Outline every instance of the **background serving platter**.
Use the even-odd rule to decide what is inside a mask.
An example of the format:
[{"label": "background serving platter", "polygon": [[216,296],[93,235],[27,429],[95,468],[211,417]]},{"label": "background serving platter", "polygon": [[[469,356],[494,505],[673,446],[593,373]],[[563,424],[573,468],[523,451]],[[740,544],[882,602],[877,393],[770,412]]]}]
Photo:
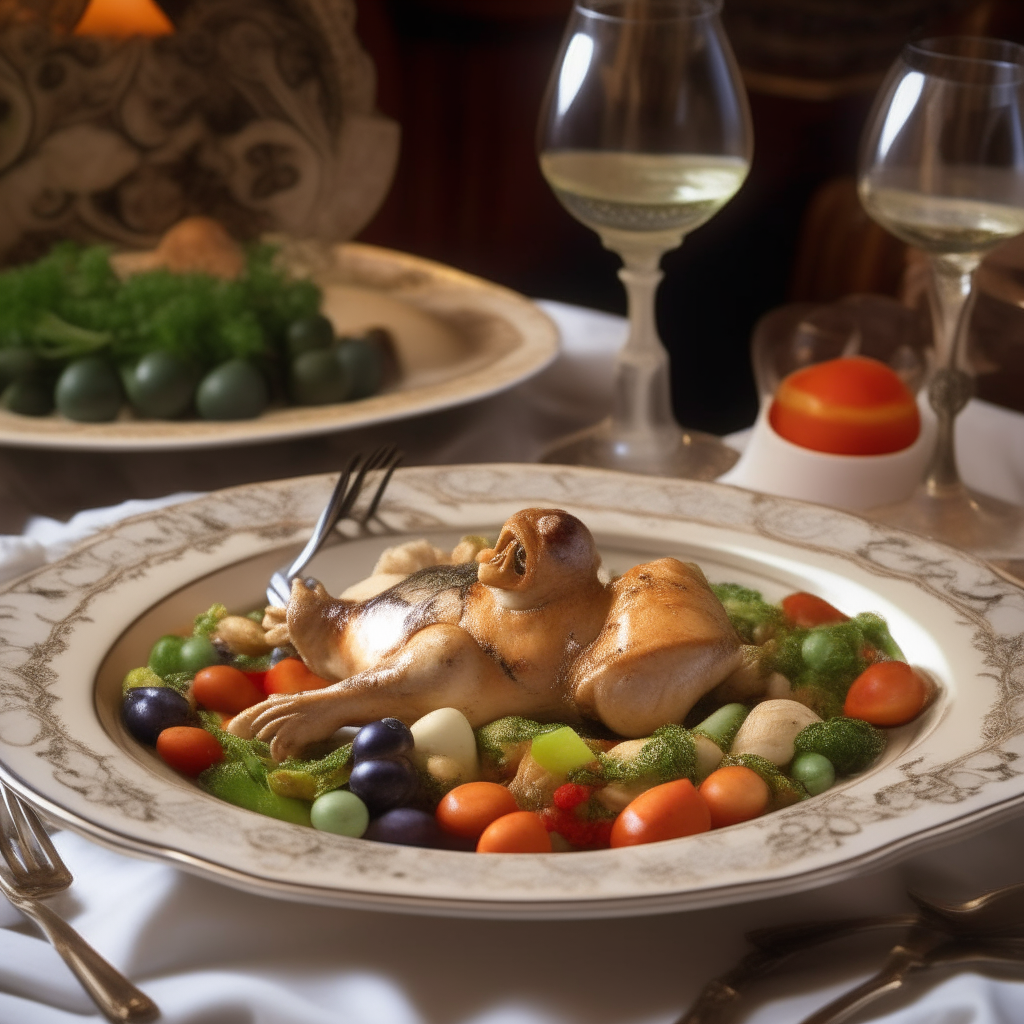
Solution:
[{"label": "background serving platter", "polygon": [[401,381],[383,393],[359,401],[321,406],[292,406],[273,409],[254,419],[224,422],[195,419],[176,421],[138,419],[125,410],[115,422],[95,424],[73,422],[59,416],[27,417],[0,409],[0,445],[103,451],[136,451],[198,448],[279,441],[361,427],[432,412],[477,400],[510,388],[545,368],[557,355],[559,339],[556,325],[537,306],[516,292],[433,261],[387,249],[354,243],[328,247],[315,243],[283,243],[283,262],[297,273],[312,276],[324,291],[323,309],[339,334],[356,334],[375,326],[387,327],[395,339],[404,371]]},{"label": "background serving platter", "polygon": [[[665,553],[699,561],[711,578],[757,585],[772,599],[794,589],[813,590],[847,611],[874,609],[884,614],[911,661],[927,668],[943,683],[942,696],[921,721],[896,732],[879,765],[816,798],[742,825],[676,841],[614,851],[553,855],[476,855],[398,847],[339,837],[257,816],[206,796],[124,735],[117,716],[120,679],[126,669],[142,662],[153,639],[219,598],[238,610],[257,605],[269,571],[304,538],[330,490],[331,477],[315,477],[237,488],[121,523],[0,592],[0,777],[59,820],[96,840],[252,891],[318,903],[468,916],[558,918],[654,913],[776,895],[840,879],[1013,814],[1024,799],[1024,775],[1017,766],[1024,743],[1024,593],[965,555],[836,511],[716,485],[554,467],[498,465],[398,471],[381,514],[390,530],[447,542],[466,532],[495,531],[509,513],[532,504],[565,507],[588,522],[612,570]],[[358,539],[327,551],[315,571],[334,589],[365,574],[390,535]]]}]

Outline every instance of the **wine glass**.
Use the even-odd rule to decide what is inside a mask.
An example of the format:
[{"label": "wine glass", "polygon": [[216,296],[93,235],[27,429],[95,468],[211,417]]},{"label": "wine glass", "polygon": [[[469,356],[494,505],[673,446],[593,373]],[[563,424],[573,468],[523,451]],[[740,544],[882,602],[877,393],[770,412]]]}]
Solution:
[{"label": "wine glass", "polygon": [[930,302],[937,362],[928,386],[928,399],[937,417],[937,442],[922,484],[909,500],[869,511],[871,518],[918,532],[992,559],[1024,555],[1024,515],[1019,507],[970,490],[959,478],[954,447],[954,420],[972,395],[973,380],[968,371],[965,345],[972,304],[974,273],[985,253],[999,243],[1024,231],[1024,47],[986,38],[949,37],[907,44],[882,85],[862,144],[858,189],[867,213],[903,241],[928,253],[931,272]]},{"label": "wine glass", "polygon": [[543,455],[544,461],[594,466],[670,476],[710,479],[726,471],[738,456],[715,436],[680,429],[672,414],[667,355],[657,334],[654,303],[662,254],[680,245],[685,235],[712,217],[737,191],[746,177],[752,153],[750,116],[738,69],[719,21],[720,0],[576,0],[544,102],[538,132],[540,168],[567,212],[598,233],[604,246],[620,255],[624,265],[619,274],[628,294],[629,337],[617,361],[612,416],[595,426],[558,442]]}]

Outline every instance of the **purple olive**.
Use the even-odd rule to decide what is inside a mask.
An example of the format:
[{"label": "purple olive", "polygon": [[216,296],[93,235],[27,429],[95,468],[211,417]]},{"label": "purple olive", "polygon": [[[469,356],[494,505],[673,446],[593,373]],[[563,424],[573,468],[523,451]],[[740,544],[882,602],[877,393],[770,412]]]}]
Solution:
[{"label": "purple olive", "polygon": [[180,694],[168,687],[138,687],[129,690],[122,702],[122,718],[127,729],[136,739],[145,744],[154,745],[161,731],[167,728],[187,724],[191,716],[191,710],[188,701]]},{"label": "purple olive", "polygon": [[371,822],[363,835],[364,839],[407,846],[426,847],[435,847],[441,844],[441,834],[435,818],[428,813],[414,808],[400,807],[389,811]]},{"label": "purple olive", "polygon": [[[364,801],[373,817],[407,802],[415,795],[419,782],[417,774],[410,762],[404,758],[390,759],[374,759],[361,761],[353,767],[349,781],[349,789]],[[362,729],[356,737],[362,736]]]},{"label": "purple olive", "polygon": [[397,718],[385,718],[369,723],[362,727],[353,741],[352,754],[354,763],[375,759],[395,758],[406,754],[413,750],[414,742],[412,734],[408,727]]}]

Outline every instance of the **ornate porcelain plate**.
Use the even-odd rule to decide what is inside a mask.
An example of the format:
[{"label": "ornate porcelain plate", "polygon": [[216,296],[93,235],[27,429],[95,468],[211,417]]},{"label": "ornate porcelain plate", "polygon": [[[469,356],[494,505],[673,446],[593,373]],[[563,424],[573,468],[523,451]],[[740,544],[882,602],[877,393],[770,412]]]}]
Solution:
[{"label": "ornate porcelain plate", "polygon": [[[304,540],[333,483],[323,476],[233,489],[126,521],[0,591],[0,776],[66,825],[102,843],[259,893],[342,906],[489,917],[556,918],[654,913],[780,894],[844,878],[1008,816],[1024,801],[1024,775],[1016,763],[1024,746],[1024,594],[966,555],[837,511],[722,486],[555,467],[498,465],[399,470],[383,504],[382,519],[390,531],[451,543],[463,533],[491,531],[521,507],[548,505],[570,509],[591,527],[613,571],[664,553],[698,561],[713,580],[747,583],[774,599],[795,588],[814,591],[847,611],[880,611],[911,661],[929,669],[942,683],[942,694],[922,720],[895,732],[879,765],[815,798],[744,824],[684,839],[613,851],[542,855],[479,855],[393,846],[344,838],[272,820],[217,801],[168,769],[123,733],[118,716],[120,681],[126,669],[142,663],[155,636],[185,623],[216,599],[240,611],[259,605],[268,573]],[[363,537],[325,552],[313,570],[335,589],[364,575],[392,535]]]},{"label": "ornate porcelain plate", "polygon": [[119,421],[98,424],[75,423],[57,415],[42,418],[21,416],[0,409],[0,445],[112,451],[179,449],[277,441],[350,429],[432,412],[477,400],[510,388],[545,368],[557,355],[559,339],[556,326],[537,306],[516,292],[446,266],[414,256],[372,246],[350,243],[330,249],[298,244],[285,245],[284,258],[298,272],[313,276],[324,290],[324,310],[340,333],[357,333],[373,326],[386,326],[394,336],[405,372],[396,387],[359,401],[324,406],[275,408],[255,419],[226,422],[141,420],[124,411]]}]

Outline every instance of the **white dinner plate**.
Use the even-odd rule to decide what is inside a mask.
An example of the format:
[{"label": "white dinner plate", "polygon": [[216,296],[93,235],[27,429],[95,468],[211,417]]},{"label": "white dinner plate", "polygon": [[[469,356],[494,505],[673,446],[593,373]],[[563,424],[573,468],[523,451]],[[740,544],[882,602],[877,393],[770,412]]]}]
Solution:
[{"label": "white dinner plate", "polygon": [[[487,917],[562,918],[653,913],[763,897],[833,882],[1013,814],[1024,797],[1024,593],[965,554],[834,510],[721,486],[552,466],[494,465],[399,470],[386,496],[381,518],[393,532],[449,544],[465,533],[495,532],[506,517],[524,506],[561,506],[590,526],[612,571],[665,554],[698,561],[713,581],[732,580],[757,587],[774,600],[795,589],[811,590],[849,613],[872,609],[884,615],[909,660],[929,670],[941,684],[940,698],[918,721],[893,733],[880,763],[817,797],[753,821],[683,839],[617,850],[545,855],[487,855],[401,847],[341,837],[267,818],[219,801],[168,769],[124,732],[119,719],[120,682],[127,669],[143,663],[152,641],[220,599],[237,611],[259,606],[268,573],[305,539],[331,488],[332,477],[321,476],[236,488],[122,522],[0,591],[0,776],[60,822],[102,843],[259,893],[331,905]],[[325,551],[312,569],[335,591],[366,574],[391,535],[359,538]]]},{"label": "white dinner plate", "polygon": [[391,250],[353,243],[327,248],[309,243],[285,243],[282,255],[287,266],[316,280],[323,290],[323,310],[340,334],[356,334],[378,325],[391,330],[404,372],[398,383],[380,394],[356,401],[320,406],[276,407],[254,419],[230,421],[136,419],[126,408],[117,420],[107,423],[78,423],[55,414],[47,417],[22,416],[0,409],[0,445],[100,451],[130,451],[180,449],[272,442],[357,428],[428,413],[477,400],[508,389],[544,369],[558,354],[559,335],[553,321],[533,303],[514,291],[432,261]]}]

